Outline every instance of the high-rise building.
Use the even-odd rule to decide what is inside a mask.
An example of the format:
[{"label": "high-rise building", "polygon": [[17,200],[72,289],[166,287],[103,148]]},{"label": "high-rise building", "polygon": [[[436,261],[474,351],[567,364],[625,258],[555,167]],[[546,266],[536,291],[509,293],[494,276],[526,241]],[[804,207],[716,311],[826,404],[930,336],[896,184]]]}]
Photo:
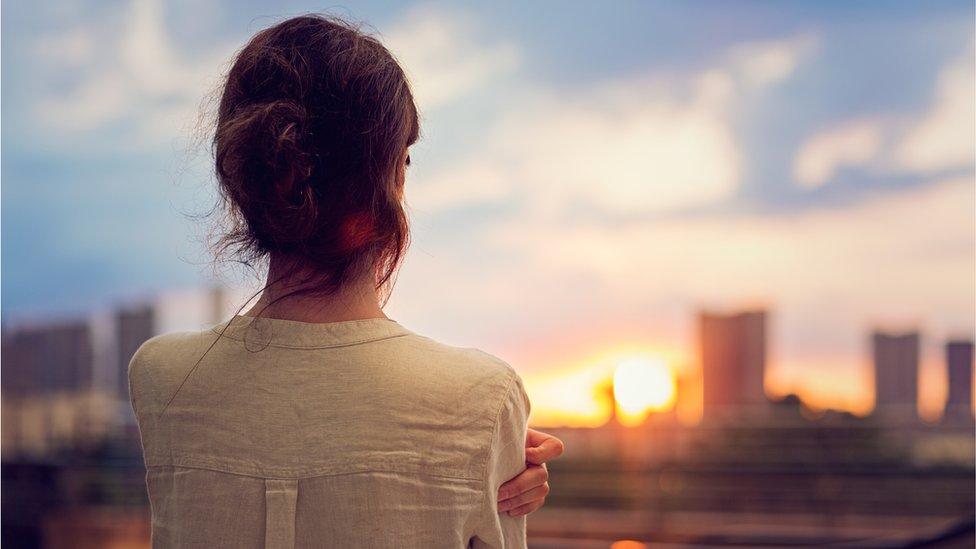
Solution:
[{"label": "high-rise building", "polygon": [[945,349],[947,370],[948,392],[945,407],[944,419],[948,421],[958,421],[963,420],[967,422],[973,421],[972,402],[972,379],[974,355],[974,343],[970,340],[953,340],[946,343]]},{"label": "high-rise building", "polygon": [[2,451],[4,456],[24,454],[41,455],[63,446],[91,440],[103,425],[104,410],[93,396],[93,353],[90,327],[86,321],[79,320],[16,328],[4,330],[2,346]]},{"label": "high-rise building", "polygon": [[128,389],[128,366],[131,359],[142,343],[154,336],[155,324],[155,310],[153,306],[148,304],[129,308],[121,309],[116,312],[116,334],[118,369],[117,373],[116,397],[126,402],[129,398]]},{"label": "high-rise building", "polygon": [[88,322],[78,320],[4,330],[2,347],[3,395],[30,395],[80,391],[90,389],[93,381],[93,354],[91,337]]},{"label": "high-rise building", "polygon": [[766,311],[758,310],[726,315],[703,312],[699,319],[703,392],[703,411],[705,420],[719,418],[733,419],[765,412],[768,404],[764,388],[764,377],[766,357]]},{"label": "high-rise building", "polygon": [[889,419],[898,419],[903,420],[917,417],[919,356],[920,352],[920,338],[917,332],[898,334],[875,332],[872,336],[873,359],[875,375],[876,402],[874,414]]}]

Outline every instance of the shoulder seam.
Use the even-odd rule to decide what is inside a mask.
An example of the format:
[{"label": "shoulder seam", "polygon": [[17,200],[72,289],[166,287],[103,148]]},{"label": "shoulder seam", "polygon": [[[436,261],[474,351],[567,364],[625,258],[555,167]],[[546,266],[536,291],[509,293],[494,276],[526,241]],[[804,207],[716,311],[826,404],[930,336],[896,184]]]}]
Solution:
[{"label": "shoulder seam", "polygon": [[513,385],[516,378],[514,369],[508,366],[508,379],[505,385],[505,389],[502,394],[496,407],[492,424],[491,434],[487,448],[483,470],[482,479],[487,481],[488,477],[488,466],[490,462],[490,455],[495,443],[495,434],[500,421],[500,416]]},{"label": "shoulder seam", "polygon": [[[156,382],[151,372],[152,368],[151,366],[153,362],[149,356],[151,347],[146,345],[150,340],[143,343],[144,349],[142,354],[146,355],[142,359],[142,369],[148,383],[148,390],[151,401],[151,405],[149,411],[153,419],[158,425],[161,414],[157,414],[159,402],[159,395],[157,391]],[[133,356],[134,360],[139,353]]]}]

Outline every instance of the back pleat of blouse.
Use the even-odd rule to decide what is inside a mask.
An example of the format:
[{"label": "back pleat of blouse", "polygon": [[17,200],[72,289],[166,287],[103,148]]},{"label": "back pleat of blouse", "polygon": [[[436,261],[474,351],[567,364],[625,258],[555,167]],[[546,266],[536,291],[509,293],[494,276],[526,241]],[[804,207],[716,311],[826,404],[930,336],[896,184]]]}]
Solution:
[{"label": "back pleat of blouse", "polygon": [[296,505],[298,494],[298,480],[265,479],[265,494],[266,510],[265,533],[265,547],[269,549],[290,549],[295,547],[295,535]]}]

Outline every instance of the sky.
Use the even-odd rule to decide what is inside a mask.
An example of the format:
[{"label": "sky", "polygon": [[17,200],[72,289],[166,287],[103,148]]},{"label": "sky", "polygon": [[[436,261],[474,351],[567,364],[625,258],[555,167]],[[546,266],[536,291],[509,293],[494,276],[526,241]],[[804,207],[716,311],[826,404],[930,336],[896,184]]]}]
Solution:
[{"label": "sky", "polygon": [[210,284],[253,285],[254,281],[210,261],[206,247],[215,199],[206,144],[213,96],[234,53],[253,33],[289,15],[325,10],[368,25],[397,56],[410,76],[422,112],[423,138],[412,150],[407,190],[414,239],[387,313],[408,327],[451,344],[480,347],[510,362],[527,379],[537,422],[598,424],[608,413],[597,387],[619,362],[645,356],[663,360],[683,379],[694,379],[697,311],[765,307],[770,311],[767,392],[774,397],[796,392],[813,407],[869,412],[873,402],[868,333],[874,328],[923,332],[922,412],[933,418],[945,393],[941,346],[948,337],[973,337],[976,296],[974,17],[972,2],[712,2],[356,3],[327,6],[297,2],[232,2],[132,0],[81,2],[4,3],[2,10],[2,305],[4,317],[75,315],[137,296]]}]

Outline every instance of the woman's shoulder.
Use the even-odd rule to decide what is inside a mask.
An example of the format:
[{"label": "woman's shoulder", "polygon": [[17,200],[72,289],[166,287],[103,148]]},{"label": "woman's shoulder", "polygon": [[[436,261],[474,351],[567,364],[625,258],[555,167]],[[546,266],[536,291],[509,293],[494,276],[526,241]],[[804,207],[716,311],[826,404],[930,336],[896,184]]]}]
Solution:
[{"label": "woman's shoulder", "polygon": [[419,362],[434,373],[478,378],[487,377],[493,378],[506,385],[521,381],[517,372],[508,362],[490,353],[477,348],[451,345],[426,336],[412,333],[398,342],[403,359],[408,362]]},{"label": "woman's shoulder", "polygon": [[214,338],[208,338],[209,329],[195,332],[189,331],[171,332],[157,335],[143,342],[130,359],[127,371],[131,398],[146,401],[152,399],[152,404],[156,405],[161,393],[168,387],[180,379],[192,365],[189,357],[201,355]]},{"label": "woman's shoulder", "polygon": [[[397,344],[404,370],[415,374],[412,379],[404,380],[405,384],[417,384],[415,394],[426,396],[425,409],[438,409],[434,402],[450,404],[444,411],[454,419],[463,419],[466,425],[480,425],[479,442],[494,453],[507,450],[509,439],[524,441],[526,425],[531,406],[521,377],[515,368],[504,359],[478,348],[449,345],[428,337],[413,334],[408,337],[400,338]],[[525,462],[523,456],[519,464]]]},{"label": "woman's shoulder", "polygon": [[496,407],[511,404],[528,408],[528,401],[521,376],[511,364],[499,357],[478,348],[449,345],[429,337],[412,334],[408,337],[401,338],[397,343],[400,364],[408,371],[418,373],[421,382],[428,387],[440,387],[455,394],[478,395],[480,400],[496,403]]},{"label": "woman's shoulder", "polygon": [[182,355],[188,355],[206,347],[214,339],[206,337],[210,334],[209,330],[202,330],[197,332],[185,331],[164,333],[152,337],[141,344],[131,358],[129,366],[130,376],[134,368],[135,370],[150,368],[157,370],[163,364],[174,364],[173,358]]},{"label": "woman's shoulder", "polygon": [[[468,400],[454,409],[456,413],[464,412],[476,415],[493,415],[499,407],[512,404],[528,406],[521,377],[508,362],[495,355],[477,348],[451,345],[404,329],[403,336],[336,348],[308,349],[309,359],[329,362],[334,352],[343,354],[343,359],[361,362],[356,374],[368,378],[375,391],[388,390],[441,402],[456,402],[461,395]],[[143,343],[130,360],[128,371],[130,392],[135,402],[149,408],[161,407],[178,388],[202,356],[209,354],[221,355],[225,348],[211,349],[218,337],[212,330],[170,332],[156,336]],[[252,357],[261,358],[262,352]],[[274,353],[270,347],[266,351]]]}]

